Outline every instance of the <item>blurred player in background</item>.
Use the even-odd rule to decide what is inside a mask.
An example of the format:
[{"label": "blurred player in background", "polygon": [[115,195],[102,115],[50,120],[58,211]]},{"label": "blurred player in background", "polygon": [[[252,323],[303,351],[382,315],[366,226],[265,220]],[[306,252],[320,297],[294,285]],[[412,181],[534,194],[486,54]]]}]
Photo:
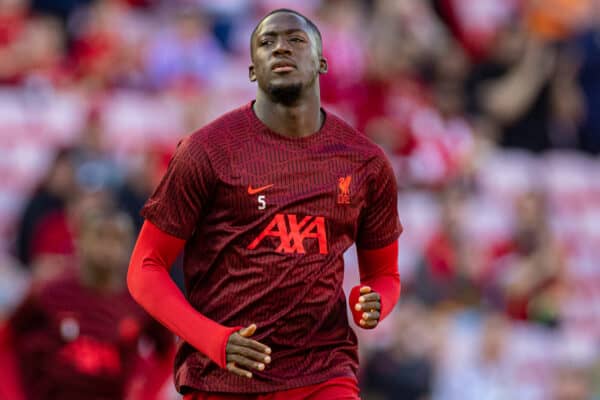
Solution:
[{"label": "blurred player in background", "polygon": [[[26,399],[123,399],[158,399],[157,394],[168,378],[172,360],[173,336],[141,310],[131,298],[124,285],[127,262],[133,242],[133,228],[131,220],[124,214],[111,211],[95,211],[85,215],[80,226],[78,249],[79,264],[52,280],[34,285],[30,295],[9,320],[3,336],[3,350],[11,350],[16,356],[16,373],[7,370],[6,355],[3,359],[3,381],[12,375],[14,379],[12,396],[22,396]],[[9,384],[5,380],[3,388]]]},{"label": "blurred player in background", "polygon": [[[351,290],[349,302],[356,324],[365,329],[374,328],[392,310],[400,294],[400,281],[397,266],[397,240],[402,230],[397,213],[397,189],[394,174],[382,150],[344,122],[320,107],[319,75],[327,72],[319,30],[309,19],[293,11],[280,8],[262,19],[251,36],[250,80],[258,83],[256,100],[221,117],[182,140],[164,178],[142,211],[145,220],[130,262],[128,284],[131,294],[145,309],[183,339],[175,361],[176,386],[186,399],[357,399],[357,338],[347,322],[346,301],[342,286],[344,269],[343,254],[353,243],[357,243],[361,282]],[[177,290],[167,271],[179,253],[185,249],[184,267],[187,298]]]}]

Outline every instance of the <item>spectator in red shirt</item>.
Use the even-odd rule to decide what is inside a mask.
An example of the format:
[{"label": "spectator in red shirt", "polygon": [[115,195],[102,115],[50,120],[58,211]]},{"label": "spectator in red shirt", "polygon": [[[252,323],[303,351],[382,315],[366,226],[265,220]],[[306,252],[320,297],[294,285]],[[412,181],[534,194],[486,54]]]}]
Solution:
[{"label": "spectator in red shirt", "polygon": [[464,222],[465,218],[464,205],[466,196],[457,188],[449,187],[441,196],[442,215],[439,231],[434,234],[426,246],[422,263],[417,273],[414,289],[417,295],[428,305],[438,305],[444,303],[457,303],[461,305],[473,305],[478,303],[480,299],[478,284],[477,267],[480,260],[477,254],[477,249],[468,240],[464,230]]},{"label": "spectator in red shirt", "polygon": [[510,317],[520,320],[531,320],[553,325],[559,322],[559,305],[564,286],[563,282],[564,258],[560,247],[548,227],[547,204],[542,194],[528,191],[516,200],[516,225],[512,237],[506,242],[493,246],[491,263],[486,275],[486,281],[490,284],[487,293],[493,301],[498,301]]}]

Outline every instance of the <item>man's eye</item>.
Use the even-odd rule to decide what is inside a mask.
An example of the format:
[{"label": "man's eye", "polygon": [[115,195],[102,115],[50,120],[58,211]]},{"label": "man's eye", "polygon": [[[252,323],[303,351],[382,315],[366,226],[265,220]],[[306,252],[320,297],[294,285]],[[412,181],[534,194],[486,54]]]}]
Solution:
[{"label": "man's eye", "polygon": [[274,42],[271,40],[262,40],[261,42],[260,40],[260,45],[263,46],[272,44]]},{"label": "man's eye", "polygon": [[303,42],[305,41],[301,38],[297,37],[294,37],[290,39],[293,42]]}]

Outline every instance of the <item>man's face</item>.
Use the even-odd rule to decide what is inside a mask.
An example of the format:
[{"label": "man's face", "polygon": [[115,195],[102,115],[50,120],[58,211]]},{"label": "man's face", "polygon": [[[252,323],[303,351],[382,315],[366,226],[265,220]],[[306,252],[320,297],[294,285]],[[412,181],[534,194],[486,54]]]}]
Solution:
[{"label": "man's face", "polygon": [[80,245],[80,251],[86,265],[90,267],[118,274],[125,270],[132,246],[132,230],[130,224],[127,220],[116,217],[112,217],[106,220],[101,220],[90,222],[83,230],[81,234]]},{"label": "man's face", "polygon": [[285,103],[293,103],[300,95],[302,90],[313,85],[320,74],[326,72],[327,66],[326,62],[320,55],[316,35],[302,18],[290,13],[281,12],[271,15],[264,20],[258,28],[252,42],[252,63],[249,68],[250,81],[258,81],[259,87],[275,101]]}]

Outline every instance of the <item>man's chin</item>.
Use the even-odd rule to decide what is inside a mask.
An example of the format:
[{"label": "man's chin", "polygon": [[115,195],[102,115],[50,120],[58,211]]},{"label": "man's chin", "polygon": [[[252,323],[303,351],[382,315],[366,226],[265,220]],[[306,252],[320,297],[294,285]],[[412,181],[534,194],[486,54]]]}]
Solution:
[{"label": "man's chin", "polygon": [[292,105],[296,103],[299,99],[301,95],[302,89],[302,83],[279,83],[273,82],[268,85],[267,92],[272,101],[276,103],[280,103],[284,105]]}]

